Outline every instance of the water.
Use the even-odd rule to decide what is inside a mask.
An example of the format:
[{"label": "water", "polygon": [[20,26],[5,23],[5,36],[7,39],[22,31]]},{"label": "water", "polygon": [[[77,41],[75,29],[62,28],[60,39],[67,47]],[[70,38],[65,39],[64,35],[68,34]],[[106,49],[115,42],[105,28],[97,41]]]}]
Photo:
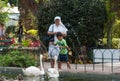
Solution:
[{"label": "water", "polygon": [[[107,77],[107,76],[103,77],[104,76],[96,77],[95,75],[94,77],[75,77],[73,76],[73,77],[72,76],[69,76],[69,77],[59,77],[60,78],[40,79],[40,80],[38,80],[38,81],[120,81],[120,78],[116,78],[116,77]],[[37,80],[36,81],[37,81]]]},{"label": "water", "polygon": [[[9,76],[8,81],[12,81],[10,80],[15,81],[13,80],[22,81],[120,81],[120,76],[119,78],[120,74],[115,74],[105,75],[101,74],[103,75],[98,74],[94,74],[84,73],[65,73],[63,74],[64,73],[60,74],[60,77],[58,78],[48,78],[47,76],[33,77],[24,77],[21,75],[15,76],[14,78],[10,78]],[[4,80],[0,80],[1,81],[6,81]],[[2,76],[1,78],[3,78]]]}]

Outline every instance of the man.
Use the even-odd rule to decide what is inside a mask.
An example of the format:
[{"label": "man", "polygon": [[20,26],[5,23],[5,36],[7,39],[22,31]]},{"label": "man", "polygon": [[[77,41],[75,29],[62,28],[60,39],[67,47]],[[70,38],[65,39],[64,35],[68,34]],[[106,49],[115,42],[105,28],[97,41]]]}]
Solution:
[{"label": "man", "polygon": [[55,62],[53,58],[56,54],[57,57],[59,55],[59,51],[60,51],[58,47],[53,45],[56,44],[54,43],[58,40],[56,35],[58,31],[59,33],[60,31],[63,35],[64,36],[68,35],[67,34],[68,29],[67,29],[61,21],[61,17],[60,16],[56,16],[54,19],[54,21],[55,23],[50,25],[49,29],[48,30],[48,35],[54,35],[53,40],[50,40],[49,43],[49,49],[48,50],[49,56],[51,59],[51,67],[54,68],[54,64]]}]

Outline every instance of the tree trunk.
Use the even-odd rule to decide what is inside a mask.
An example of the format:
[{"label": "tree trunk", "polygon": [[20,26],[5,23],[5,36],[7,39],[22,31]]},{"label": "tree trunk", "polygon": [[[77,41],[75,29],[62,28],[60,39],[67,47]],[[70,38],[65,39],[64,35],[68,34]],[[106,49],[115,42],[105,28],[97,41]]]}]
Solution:
[{"label": "tree trunk", "polygon": [[115,13],[115,2],[116,4],[115,0],[108,0],[109,7],[109,11],[107,12],[109,17],[108,17],[107,21],[108,19],[107,26],[107,47],[110,48],[112,47],[112,27],[114,23],[115,19],[115,15],[117,15],[113,13]]},{"label": "tree trunk", "polygon": [[18,2],[18,6],[20,13],[20,22],[21,20],[23,24],[26,29],[27,30],[36,28],[36,18],[38,11],[39,4],[40,6],[43,2],[43,0],[39,0],[39,2],[37,2],[34,0],[19,0]]},{"label": "tree trunk", "polygon": [[107,47],[110,48],[112,47],[112,29],[114,18],[113,20],[109,20],[107,24]]}]

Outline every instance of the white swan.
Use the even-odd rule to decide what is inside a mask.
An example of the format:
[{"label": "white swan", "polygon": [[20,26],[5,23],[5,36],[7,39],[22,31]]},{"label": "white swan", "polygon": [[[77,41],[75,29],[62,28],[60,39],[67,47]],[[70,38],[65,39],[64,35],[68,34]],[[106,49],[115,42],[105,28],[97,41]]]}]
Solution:
[{"label": "white swan", "polygon": [[57,56],[54,56],[55,64],[54,63],[54,68],[49,68],[47,72],[45,73],[49,76],[47,77],[59,77],[59,74],[57,62]]},{"label": "white swan", "polygon": [[43,55],[40,55],[40,68],[33,66],[31,66],[25,69],[22,69],[24,75],[27,76],[35,76],[44,75],[45,74],[44,69],[42,63],[42,59]]}]

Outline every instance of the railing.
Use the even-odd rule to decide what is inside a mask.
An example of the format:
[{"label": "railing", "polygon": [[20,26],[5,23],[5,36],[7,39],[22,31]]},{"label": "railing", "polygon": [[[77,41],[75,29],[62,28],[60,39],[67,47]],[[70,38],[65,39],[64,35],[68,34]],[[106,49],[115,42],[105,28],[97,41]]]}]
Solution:
[{"label": "railing", "polygon": [[[86,57],[85,55],[87,54],[88,56],[87,52],[81,59],[80,57],[80,61],[82,58],[83,64],[81,64],[75,63],[75,69],[78,70],[81,68],[83,68],[81,69],[85,71],[83,72],[91,71],[101,72],[100,71],[104,72],[108,71],[106,72],[110,72],[115,73],[113,72],[118,73],[120,73],[120,69],[119,71],[120,65],[120,61],[119,63],[120,57],[120,49],[89,49],[89,50],[91,53],[91,57],[89,56]],[[87,60],[88,59],[91,61],[93,62],[91,63],[83,62],[86,61]]]}]

